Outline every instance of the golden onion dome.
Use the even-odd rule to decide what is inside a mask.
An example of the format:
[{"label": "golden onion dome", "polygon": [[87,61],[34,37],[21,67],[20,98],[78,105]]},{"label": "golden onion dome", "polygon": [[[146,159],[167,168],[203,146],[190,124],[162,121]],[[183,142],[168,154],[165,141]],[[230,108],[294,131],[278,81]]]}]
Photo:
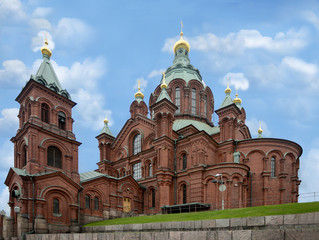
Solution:
[{"label": "golden onion dome", "polygon": [[45,45],[45,47],[44,45],[41,49],[42,54],[45,55],[49,56],[49,59],[52,55],[52,52],[51,51],[48,47],[48,41],[46,37],[45,39],[45,43],[44,41]]},{"label": "golden onion dome", "polygon": [[106,125],[109,121],[108,122],[106,115],[105,117],[104,122]]},{"label": "golden onion dome", "polygon": [[144,94],[140,91],[140,80],[138,80],[138,92],[136,92],[134,96],[135,96],[135,99],[140,98],[144,99],[142,98],[144,98]]},{"label": "golden onion dome", "polygon": [[231,92],[231,89],[229,87],[229,77],[227,80],[227,88],[225,89],[225,93],[228,94],[232,93]]},{"label": "golden onion dome", "polygon": [[241,104],[242,102],[243,101],[239,98],[238,97],[237,89],[238,90],[236,87],[236,97],[233,101],[236,105],[237,103]]},{"label": "golden onion dome", "polygon": [[190,46],[188,42],[183,39],[183,33],[181,30],[180,36],[181,36],[180,40],[178,40],[175,44],[173,48],[175,54],[176,52],[179,48],[185,48],[187,51],[188,53],[190,50]]},{"label": "golden onion dome", "polygon": [[258,132],[260,135],[263,131],[261,127],[261,122],[258,130]]}]

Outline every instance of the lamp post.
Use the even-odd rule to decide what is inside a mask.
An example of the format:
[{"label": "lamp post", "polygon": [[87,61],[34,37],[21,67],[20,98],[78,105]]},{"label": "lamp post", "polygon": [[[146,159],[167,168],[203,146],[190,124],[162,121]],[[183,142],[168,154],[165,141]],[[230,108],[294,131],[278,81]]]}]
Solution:
[{"label": "lamp post", "polygon": [[223,192],[226,190],[226,186],[224,184],[222,174],[217,174],[213,176],[219,177],[220,175],[220,181],[214,180],[211,181],[214,183],[218,183],[220,184],[219,189],[219,190],[222,194],[222,210],[224,210],[224,196]]}]

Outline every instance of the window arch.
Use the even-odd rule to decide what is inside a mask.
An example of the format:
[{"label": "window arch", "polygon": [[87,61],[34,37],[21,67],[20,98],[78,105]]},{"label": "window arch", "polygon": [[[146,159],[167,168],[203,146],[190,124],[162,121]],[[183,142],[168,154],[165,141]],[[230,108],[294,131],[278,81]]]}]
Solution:
[{"label": "window arch", "polygon": [[64,112],[60,111],[58,114],[58,125],[59,129],[66,130],[66,116]]},{"label": "window arch", "polygon": [[46,103],[42,103],[41,106],[41,120],[44,122],[49,123],[49,107]]},{"label": "window arch", "polygon": [[182,170],[185,170],[187,167],[187,156],[185,152],[182,156]]},{"label": "window arch", "polygon": [[85,198],[85,208],[90,209],[90,205],[91,199],[89,195],[86,195]]},{"label": "window arch", "polygon": [[176,87],[175,90],[175,104],[178,108],[176,111],[176,113],[180,113],[180,87]]},{"label": "window arch", "polygon": [[196,89],[194,88],[192,88],[191,103],[191,113],[195,115],[196,113]]},{"label": "window arch", "polygon": [[276,177],[276,159],[273,155],[273,157],[271,157],[271,163],[270,161],[271,165],[271,177]]},{"label": "window arch", "polygon": [[62,168],[62,154],[60,150],[56,147],[52,146],[49,146],[47,152],[47,163],[50,167],[51,166],[59,168]]},{"label": "window arch", "polygon": [[182,187],[182,196],[183,204],[187,203],[187,187],[185,183]]},{"label": "window arch", "polygon": [[96,197],[94,199],[94,208],[95,210],[99,210],[99,199],[100,198]]},{"label": "window arch", "polygon": [[56,215],[60,214],[60,204],[58,199],[54,198],[53,201],[53,214]]},{"label": "window arch", "polygon": [[141,152],[141,136],[142,135],[138,134],[134,136],[133,141],[133,155],[137,154],[137,153]]}]

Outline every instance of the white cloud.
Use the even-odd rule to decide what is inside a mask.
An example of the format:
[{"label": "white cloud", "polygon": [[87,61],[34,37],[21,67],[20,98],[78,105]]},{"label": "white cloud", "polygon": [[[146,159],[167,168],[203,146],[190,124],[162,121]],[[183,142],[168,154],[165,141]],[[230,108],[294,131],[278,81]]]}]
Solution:
[{"label": "white cloud", "polygon": [[316,75],[318,72],[318,68],[315,64],[311,63],[307,63],[304,61],[300,59],[292,57],[285,57],[284,59],[283,57],[282,63],[292,69],[303,74],[308,74],[306,75],[312,76]]},{"label": "white cloud", "polygon": [[[5,171],[7,172],[9,168],[13,166],[14,164],[14,148],[13,143],[8,140],[7,140],[3,142],[2,146],[0,146],[1,164],[1,168],[0,166],[1,171]],[[17,129],[16,125],[14,129]]]},{"label": "white cloud", "polygon": [[165,69],[161,69],[157,70],[153,70],[148,76],[148,78],[154,78],[152,77],[162,76],[162,73],[165,72]]},{"label": "white cloud", "polygon": [[261,127],[263,131],[262,135],[264,136],[262,137],[269,137],[271,133],[269,129],[268,128],[267,124],[263,121],[258,121],[256,118],[246,119],[246,124],[249,128],[250,132],[253,137],[257,137],[258,135],[258,130],[261,123]]},{"label": "white cloud", "polygon": [[311,23],[319,30],[319,19],[315,13],[311,11],[304,11],[303,14],[304,18]]},{"label": "white cloud", "polygon": [[2,189],[0,193],[0,204],[1,206],[0,211],[3,210],[6,212],[6,216],[10,216],[10,208],[8,204],[9,198],[9,192],[7,187],[6,187]]},{"label": "white cloud", "polygon": [[9,133],[13,134],[12,131],[12,129],[18,129],[18,118],[17,116],[19,112],[19,109],[17,108],[6,108],[1,111],[0,124],[0,130],[2,137],[5,133]]},{"label": "white cloud", "polygon": [[30,19],[29,23],[33,30],[34,29],[36,31],[40,29],[42,29],[51,30],[52,28],[51,24],[47,19],[43,18],[33,18],[35,19]]},{"label": "white cloud", "polygon": [[[281,32],[277,33],[273,38],[268,36],[263,36],[259,31],[254,29],[250,30],[243,29],[236,33],[229,33],[225,38],[220,38],[215,35],[211,33],[203,34],[198,36],[185,38],[185,40],[188,40],[192,49],[199,51],[205,51],[212,50],[220,52],[235,54],[242,54],[245,50],[254,49],[252,50],[263,49],[271,52],[278,53],[284,53],[297,50],[303,48],[307,43],[307,32],[303,29],[296,31],[293,29],[291,29],[285,33]],[[162,50],[165,51],[172,51],[174,45],[178,38],[171,38],[166,40]]]},{"label": "white cloud", "polygon": [[244,76],[244,73],[235,73],[229,72],[231,73],[228,73],[224,76],[222,81],[224,85],[227,85],[227,78],[229,78],[229,83],[230,87],[233,86],[239,90],[243,90],[244,91],[248,89],[249,87],[249,83],[248,79]]},{"label": "white cloud", "polygon": [[7,60],[2,63],[3,69],[0,69],[0,81],[1,87],[5,88],[20,87],[27,81],[30,76],[31,72],[22,61],[18,60]]},{"label": "white cloud", "polygon": [[55,43],[54,43],[52,35],[47,31],[39,31],[37,34],[37,36],[32,38],[31,44],[31,48],[32,48],[34,52],[39,51],[44,45],[44,41],[46,37],[48,41],[48,49],[49,47],[52,51],[55,47]]},{"label": "white cloud", "polygon": [[0,0],[0,19],[12,21],[13,20],[24,20],[27,16],[23,8],[23,7],[22,3],[18,0]]},{"label": "white cloud", "polygon": [[38,7],[33,11],[32,15],[35,17],[39,17],[41,18],[45,17],[49,15],[53,12],[53,9],[52,8],[44,7]]}]

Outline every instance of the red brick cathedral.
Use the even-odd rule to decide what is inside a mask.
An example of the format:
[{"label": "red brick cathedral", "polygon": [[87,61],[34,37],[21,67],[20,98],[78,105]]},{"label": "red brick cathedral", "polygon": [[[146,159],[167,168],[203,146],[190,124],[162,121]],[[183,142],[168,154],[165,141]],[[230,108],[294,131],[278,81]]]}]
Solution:
[{"label": "red brick cathedral", "polygon": [[[81,143],[76,140],[73,130],[72,109],[75,105],[67,91],[61,85],[50,62],[51,52],[47,44],[42,48],[43,60],[36,75],[32,75],[16,99],[20,103],[19,120],[19,128],[16,135],[11,139],[14,144],[14,166],[9,171],[5,184],[9,187],[11,215],[20,225],[19,231],[51,232],[56,231],[72,231],[84,223],[97,220],[141,214],[171,213],[229,208],[237,208],[272,204],[293,203],[298,201],[298,190],[300,182],[298,178],[299,160],[303,149],[297,144],[288,140],[262,137],[262,131],[260,127],[258,138],[252,138],[249,129],[245,124],[246,112],[238,95],[232,100],[230,87],[225,90],[225,98],[220,107],[214,108],[214,97],[210,87],[206,86],[199,71],[190,62],[189,56],[190,46],[181,33],[181,37],[174,47],[174,58],[172,66],[168,67],[159,84],[150,96],[148,106],[144,100],[144,96],[139,88],[129,110],[131,115],[117,136],[112,135],[106,119],[104,127],[97,138],[101,158],[97,160],[98,170],[82,173],[78,173],[78,149]],[[213,125],[212,116],[214,109],[219,118],[218,126]]]}]

